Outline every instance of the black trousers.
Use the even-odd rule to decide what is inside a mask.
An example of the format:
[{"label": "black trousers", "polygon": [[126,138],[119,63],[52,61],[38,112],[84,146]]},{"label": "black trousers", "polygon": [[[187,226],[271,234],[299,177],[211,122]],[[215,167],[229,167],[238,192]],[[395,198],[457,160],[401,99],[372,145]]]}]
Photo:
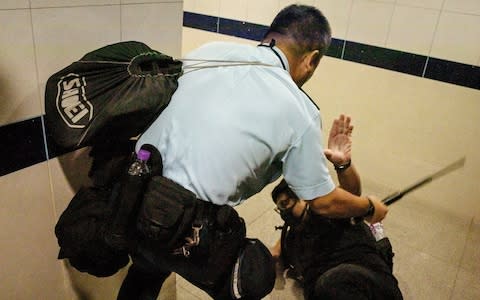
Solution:
[{"label": "black trousers", "polygon": [[218,222],[210,220],[202,230],[200,246],[192,249],[189,258],[182,255],[173,255],[170,251],[157,249],[149,244],[140,242],[135,253],[131,255],[132,263],[120,289],[117,300],[156,300],[166,278],[173,272],[177,273],[188,281],[206,292],[214,299],[233,299],[230,293],[230,277],[232,269],[246,235],[246,229],[243,220],[235,213],[227,220],[228,226],[218,229]]},{"label": "black trousers", "polygon": [[349,300],[353,299],[358,300],[399,300],[403,299],[401,292],[398,287],[398,283],[394,276],[390,274],[373,270],[359,265],[344,263],[330,269],[324,273],[315,280],[305,286],[305,298],[309,300],[318,299],[322,299]]}]

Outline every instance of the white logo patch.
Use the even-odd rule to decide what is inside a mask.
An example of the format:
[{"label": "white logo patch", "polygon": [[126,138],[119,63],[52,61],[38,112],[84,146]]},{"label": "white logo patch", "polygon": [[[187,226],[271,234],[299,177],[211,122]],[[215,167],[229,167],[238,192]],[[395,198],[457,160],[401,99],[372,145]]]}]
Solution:
[{"label": "white logo patch", "polygon": [[62,118],[67,125],[72,128],[84,128],[91,121],[93,114],[93,105],[87,100],[85,90],[86,84],[85,77],[81,77],[77,74],[71,73],[62,77],[57,84],[58,91],[57,94],[56,103],[57,109]]}]

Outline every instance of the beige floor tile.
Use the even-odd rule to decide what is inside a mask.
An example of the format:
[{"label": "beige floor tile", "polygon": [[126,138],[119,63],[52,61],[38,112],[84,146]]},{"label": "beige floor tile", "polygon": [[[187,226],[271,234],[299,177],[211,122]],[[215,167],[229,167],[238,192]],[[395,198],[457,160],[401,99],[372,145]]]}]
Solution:
[{"label": "beige floor tile", "polygon": [[128,267],[124,268],[114,275],[109,277],[101,278],[90,275],[89,274],[80,272],[74,268],[66,261],[62,261],[65,271],[67,283],[71,289],[72,299],[77,300],[89,299],[90,300],[115,300],[116,298],[122,282],[127,273]]},{"label": "beige floor tile", "polygon": [[277,275],[274,288],[270,294],[263,299],[276,300],[288,299],[295,300],[303,300],[303,290],[300,286],[297,281],[287,276],[286,272],[284,272],[283,268],[276,264]]},{"label": "beige floor tile", "polygon": [[246,224],[249,224],[262,217],[266,213],[272,210],[274,206],[273,202],[271,198],[271,192],[276,185],[280,181],[277,181],[268,185],[259,193],[253,196],[240,205],[235,208],[241,217],[245,220]]},{"label": "beige floor tile", "polygon": [[[207,293],[193,285],[183,278],[177,274],[176,277],[177,287],[177,299],[208,299],[212,299],[211,298]],[[180,296],[178,295],[185,296],[190,296],[186,298],[178,298]]]},{"label": "beige floor tile", "polygon": [[[389,212],[383,223],[385,227],[387,234],[392,237],[392,242],[406,244],[413,248],[451,264],[459,264],[465,247],[470,220],[463,216],[455,215],[418,197],[413,193],[406,195],[398,201],[389,206]],[[394,192],[392,189],[372,182],[364,182],[364,194],[371,193],[381,196],[390,194]]]},{"label": "beige floor tile", "polygon": [[440,210],[435,207],[424,205],[420,199],[411,197],[403,202],[394,203],[390,208],[390,212],[384,222],[385,227],[389,235],[398,243],[405,244],[420,251],[442,260],[450,264],[458,265],[462,257],[467,237],[469,222],[466,218],[459,217]]},{"label": "beige floor tile", "polygon": [[480,277],[478,272],[472,272],[464,269],[460,269],[457,276],[455,283],[455,288],[454,288],[451,300],[476,300],[480,299]]},{"label": "beige floor tile", "polygon": [[[475,224],[472,220],[469,230],[465,247],[465,251],[464,251],[461,263],[461,267],[464,269],[477,274],[477,278],[480,278],[480,229],[480,224]],[[480,284],[480,279],[479,279],[478,283]]]},{"label": "beige floor tile", "polygon": [[399,282],[399,286],[406,300],[413,299],[437,299],[435,300],[449,299],[452,293],[455,281],[457,266],[445,262],[426,253],[417,250],[405,244],[398,243],[393,245],[395,254],[394,261],[394,274],[397,278]]}]

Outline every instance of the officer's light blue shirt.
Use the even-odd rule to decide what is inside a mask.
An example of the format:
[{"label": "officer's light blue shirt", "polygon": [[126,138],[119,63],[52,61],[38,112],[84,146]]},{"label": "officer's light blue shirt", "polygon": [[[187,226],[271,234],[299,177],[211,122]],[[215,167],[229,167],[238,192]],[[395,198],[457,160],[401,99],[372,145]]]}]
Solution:
[{"label": "officer's light blue shirt", "polygon": [[[236,205],[258,192],[283,174],[292,189],[299,197],[308,200],[331,193],[335,186],[326,166],[321,135],[321,123],[319,111],[293,81],[288,72],[288,61],[280,49],[222,42],[215,42],[204,45],[191,53],[185,58],[189,59],[261,62],[263,65],[254,64],[206,68],[194,71],[190,68],[199,61],[185,60],[185,74],[180,77],[178,89],[174,94],[170,104],[140,138],[137,144],[137,150],[146,143],[156,146],[162,155],[164,168],[163,175],[177,182],[193,192],[201,199],[218,204]],[[200,66],[219,65],[210,61]]]}]

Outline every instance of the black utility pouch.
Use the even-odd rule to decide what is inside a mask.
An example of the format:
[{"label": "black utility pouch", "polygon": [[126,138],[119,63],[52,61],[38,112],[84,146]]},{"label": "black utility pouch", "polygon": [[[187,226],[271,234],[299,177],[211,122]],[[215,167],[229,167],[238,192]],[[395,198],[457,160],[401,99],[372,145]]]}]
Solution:
[{"label": "black utility pouch", "polygon": [[180,245],[184,242],[184,237],[190,233],[192,223],[196,208],[196,196],[192,193],[177,183],[169,179],[162,176],[153,176],[149,182],[145,192],[143,201],[140,207],[137,219],[137,229],[142,239],[145,243],[149,244],[155,249],[160,249],[171,250]]}]

